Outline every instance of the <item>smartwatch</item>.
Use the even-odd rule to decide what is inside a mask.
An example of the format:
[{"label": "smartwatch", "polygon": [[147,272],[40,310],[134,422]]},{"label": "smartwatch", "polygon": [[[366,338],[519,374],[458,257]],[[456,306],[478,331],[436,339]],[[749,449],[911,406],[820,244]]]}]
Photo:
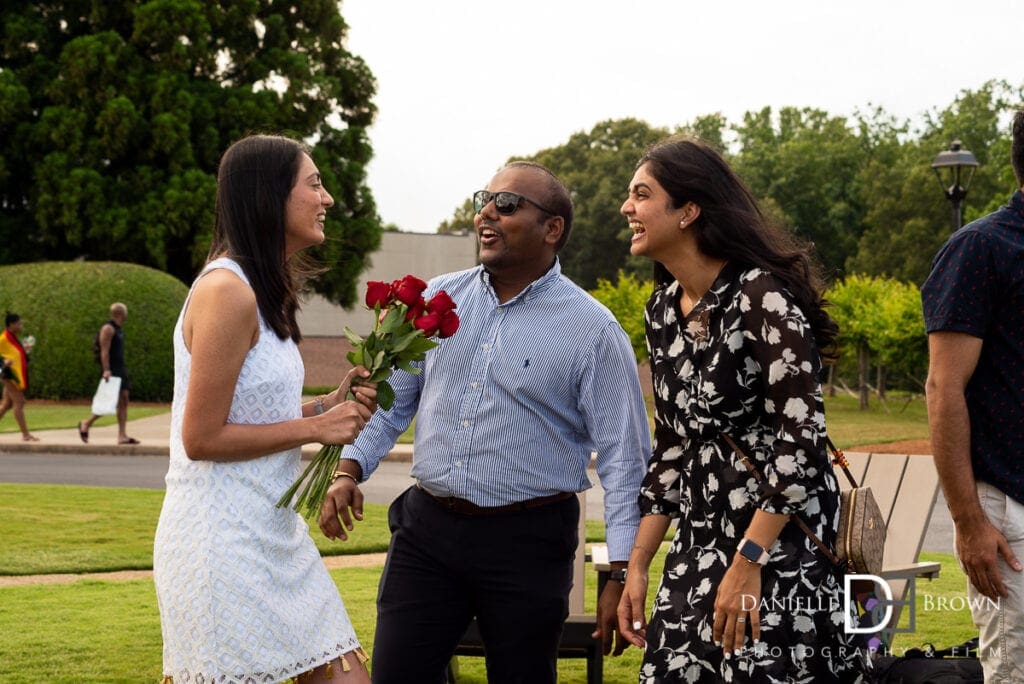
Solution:
[{"label": "smartwatch", "polygon": [[754,541],[744,537],[740,542],[737,548],[738,553],[746,560],[751,563],[755,563],[763,566],[767,564],[769,560],[769,555],[766,549]]},{"label": "smartwatch", "polygon": [[626,580],[627,570],[625,569],[620,569],[618,570],[612,570],[609,574],[609,580],[619,582],[624,584]]}]

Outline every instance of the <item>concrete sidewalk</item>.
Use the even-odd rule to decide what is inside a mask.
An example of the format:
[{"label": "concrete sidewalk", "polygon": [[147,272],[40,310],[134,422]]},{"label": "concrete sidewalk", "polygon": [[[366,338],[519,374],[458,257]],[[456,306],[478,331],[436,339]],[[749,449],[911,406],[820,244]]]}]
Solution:
[{"label": "concrete sidewalk", "polygon": [[[37,442],[24,442],[20,432],[0,433],[0,451],[11,452],[102,454],[114,453],[132,455],[169,456],[170,411],[149,417],[132,420],[130,406],[127,434],[141,442],[137,445],[117,445],[118,428],[116,424],[100,427],[94,427],[89,431],[89,443],[82,443],[77,428],[49,430],[33,430],[32,434],[41,440]],[[396,445],[387,457],[392,461],[411,462],[412,445]],[[311,459],[322,445],[310,444],[302,448],[303,459]]]}]

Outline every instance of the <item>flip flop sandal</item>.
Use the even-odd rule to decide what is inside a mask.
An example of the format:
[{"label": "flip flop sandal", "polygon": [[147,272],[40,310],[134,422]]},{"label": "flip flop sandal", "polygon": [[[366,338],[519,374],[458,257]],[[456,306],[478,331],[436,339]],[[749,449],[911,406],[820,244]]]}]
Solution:
[{"label": "flip flop sandal", "polygon": [[80,438],[83,443],[88,443],[89,435],[89,429],[82,429],[82,421],[78,425],[78,430]]},{"label": "flip flop sandal", "polygon": [[129,437],[129,438],[123,441],[118,442],[119,445],[135,445],[140,444],[140,441],[134,438]]}]

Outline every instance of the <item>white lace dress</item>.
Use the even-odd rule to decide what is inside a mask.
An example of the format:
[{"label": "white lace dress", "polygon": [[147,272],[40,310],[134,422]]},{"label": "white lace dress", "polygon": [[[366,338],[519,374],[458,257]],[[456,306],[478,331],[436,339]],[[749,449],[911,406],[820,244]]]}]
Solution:
[{"label": "white lace dress", "polygon": [[[182,315],[173,332],[175,383],[170,436],[170,459],[165,496],[154,543],[154,571],[163,635],[163,673],[177,684],[189,682],[252,684],[285,680],[360,647],[338,591],[309,536],[307,523],[293,510],[275,508],[275,503],[300,473],[298,448],[232,464],[188,460],[182,444],[182,423],[192,360],[182,337]],[[247,354],[236,386],[228,422],[240,424],[273,423],[300,417],[304,366],[293,340],[280,340],[261,318],[259,341]],[[226,267],[248,283],[240,267],[233,261],[218,258],[203,271]]]}]

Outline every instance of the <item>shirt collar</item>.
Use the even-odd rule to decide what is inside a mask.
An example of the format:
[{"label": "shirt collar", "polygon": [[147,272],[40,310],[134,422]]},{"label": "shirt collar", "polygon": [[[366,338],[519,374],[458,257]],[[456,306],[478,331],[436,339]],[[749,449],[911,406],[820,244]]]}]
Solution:
[{"label": "shirt collar", "polygon": [[1020,216],[1024,218],[1024,191],[1018,188],[1014,193],[1010,200],[1009,205],[1010,209]]},{"label": "shirt collar", "polygon": [[[561,274],[560,262],[557,255],[552,266],[545,274],[531,283],[514,297],[499,305],[504,306],[510,305],[522,299],[529,297],[536,296],[550,287],[560,278]],[[490,275],[482,265],[480,267],[480,279],[493,299],[497,302],[497,296],[490,281]]]}]

